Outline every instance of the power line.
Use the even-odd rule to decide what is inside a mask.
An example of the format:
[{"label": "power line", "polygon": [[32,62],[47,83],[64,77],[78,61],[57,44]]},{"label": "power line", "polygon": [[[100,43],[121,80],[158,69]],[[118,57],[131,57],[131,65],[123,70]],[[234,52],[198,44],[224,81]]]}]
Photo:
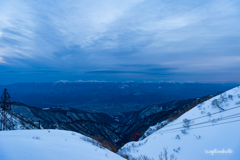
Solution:
[{"label": "power line", "polygon": [[[166,130],[162,130],[161,133],[168,132],[166,131],[171,131],[176,130],[189,128],[187,129],[193,129],[189,127],[205,124],[208,123],[214,123],[214,121],[208,121],[210,120],[199,123],[191,125],[190,125],[187,127],[180,127]],[[230,119],[232,119],[240,117],[240,113],[236,113],[238,114],[229,115],[224,117],[222,117],[216,121],[222,121]],[[215,123],[214,125],[216,125]]]},{"label": "power line", "polygon": [[[202,128],[209,127],[213,127],[219,125],[230,123],[239,122],[240,120],[240,119],[238,120],[232,121],[221,123],[213,124],[199,127],[191,128],[188,129],[190,130]],[[180,129],[176,130],[167,132],[159,132],[162,133],[169,133],[181,131]]]},{"label": "power line", "polygon": [[[209,114],[211,115],[207,115],[198,117],[191,119],[189,119],[190,121],[202,118],[212,115],[224,112],[234,109],[239,108],[240,106],[235,106],[237,107],[228,108],[230,109],[225,109],[224,111],[220,111],[212,113]],[[163,127],[166,128],[180,124],[184,123],[185,122],[181,122],[173,124]]]},{"label": "power line", "polygon": [[[236,116],[236,115],[240,115],[240,113],[232,115],[224,117],[223,117],[217,120],[218,121],[220,121],[230,119],[236,118],[240,117],[240,116]],[[199,123],[191,125],[189,125],[189,127],[203,124],[208,123],[214,123],[214,121],[208,121],[210,120]],[[176,129],[188,128],[186,127],[177,127],[179,128],[175,128],[167,130],[162,130],[164,131],[168,131]],[[231,117],[234,116],[236,117]],[[215,120],[214,118],[213,120]]]}]

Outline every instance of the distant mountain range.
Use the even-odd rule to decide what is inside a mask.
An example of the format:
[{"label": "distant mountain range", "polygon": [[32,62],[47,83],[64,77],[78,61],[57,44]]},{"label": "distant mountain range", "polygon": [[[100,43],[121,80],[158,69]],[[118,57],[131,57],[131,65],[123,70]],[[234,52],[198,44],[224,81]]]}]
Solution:
[{"label": "distant mountain range", "polygon": [[14,101],[41,108],[62,107],[69,107],[95,113],[100,112],[112,115],[118,115],[124,112],[138,111],[139,110],[153,104],[158,104],[176,100],[181,100],[202,97],[209,94],[217,94],[217,92],[223,92],[237,86],[237,84],[218,84],[196,83],[178,83],[158,82],[148,83],[126,82],[58,82],[54,83],[20,83],[9,85],[0,85],[0,93],[5,87],[13,98],[14,96]]}]

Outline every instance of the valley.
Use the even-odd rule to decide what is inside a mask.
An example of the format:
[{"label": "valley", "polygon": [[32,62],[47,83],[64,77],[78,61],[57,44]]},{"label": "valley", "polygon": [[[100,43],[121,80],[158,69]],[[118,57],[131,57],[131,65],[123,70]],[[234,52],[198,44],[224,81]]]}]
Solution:
[{"label": "valley", "polygon": [[78,132],[90,137],[97,136],[114,144],[120,147],[132,140],[130,139],[135,138],[134,133],[139,132],[141,136],[149,127],[156,124],[168,119],[175,114],[183,112],[195,106],[199,103],[212,97],[213,96],[209,96],[200,98],[185,100],[178,100],[160,104],[156,104],[150,105],[138,111],[132,112],[123,113],[120,115],[111,116],[107,114],[101,113],[92,113],[72,108],[66,107],[39,108],[34,107],[30,107],[24,104],[17,102],[12,102],[12,112],[27,118],[31,120],[34,124],[38,124],[39,120],[41,125],[42,129],[57,129],[68,130]]},{"label": "valley", "polygon": [[0,85],[0,92],[6,87],[13,98],[14,97],[13,101],[20,102],[32,106],[40,108],[63,107],[69,107],[93,113],[99,113],[99,112],[111,115],[118,115],[127,112],[137,111],[147,107],[148,105],[165,103],[170,101],[191,99],[205,96],[211,94],[215,95],[221,92],[228,90],[236,86],[238,84],[230,83],[189,83],[165,82],[148,82],[144,83],[132,82],[63,82],[59,82],[37,83],[38,82],[26,83],[18,83],[10,85]]}]

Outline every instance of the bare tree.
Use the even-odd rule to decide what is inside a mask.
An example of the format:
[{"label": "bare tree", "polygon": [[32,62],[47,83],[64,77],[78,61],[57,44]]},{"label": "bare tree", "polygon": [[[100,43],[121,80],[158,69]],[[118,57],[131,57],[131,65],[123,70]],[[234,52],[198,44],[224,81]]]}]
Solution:
[{"label": "bare tree", "polygon": [[[165,147],[163,148],[163,152],[161,152],[159,156],[159,160],[168,160],[168,154],[167,147]],[[169,160],[177,160],[177,158],[175,158],[174,154],[171,154]]]},{"label": "bare tree", "polygon": [[220,107],[219,102],[216,98],[215,100],[213,100],[211,104],[213,105],[211,106],[216,106],[223,111],[224,111],[224,109]]}]

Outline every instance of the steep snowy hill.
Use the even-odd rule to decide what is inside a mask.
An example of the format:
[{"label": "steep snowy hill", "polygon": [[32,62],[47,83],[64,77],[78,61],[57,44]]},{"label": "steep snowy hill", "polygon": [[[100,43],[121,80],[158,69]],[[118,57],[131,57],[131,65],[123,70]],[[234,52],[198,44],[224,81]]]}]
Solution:
[{"label": "steep snowy hill", "polygon": [[[172,122],[164,121],[168,124],[158,124],[149,128],[149,129],[145,134],[146,138],[141,140],[142,141],[128,143],[119,150],[118,154],[127,155],[132,158],[135,157],[145,156],[150,159],[161,160],[161,151],[164,156],[164,148],[167,150],[168,158],[173,155],[179,160],[217,160],[235,160],[240,159],[240,93],[240,86],[235,88],[210,99],[196,106]],[[161,128],[162,125],[166,125]],[[166,159],[162,157],[163,160]]]},{"label": "steep snowy hill", "polygon": [[120,139],[119,135],[114,131],[117,128],[122,125],[109,115],[101,113],[91,113],[72,108],[67,107],[63,107],[41,108],[31,107],[21,103],[15,102],[11,105],[13,106],[12,111],[13,113],[24,116],[30,119],[36,123],[38,123],[39,119],[41,120],[41,126],[46,129],[57,129],[70,130],[82,133],[88,136],[95,136],[97,135],[104,139],[114,143]]},{"label": "steep snowy hill", "polygon": [[126,144],[130,139],[135,138],[134,132],[140,133],[140,135],[146,131],[147,131],[149,127],[165,120],[169,118],[169,117],[173,117],[176,113],[183,112],[192,108],[198,104],[208,99],[212,98],[212,95],[194,99],[182,100],[177,100],[165,103],[159,104],[150,105],[147,107],[131,114],[129,116],[123,117],[121,118],[119,122],[123,122],[125,126],[120,126],[116,131],[122,136],[121,140],[116,143],[121,145],[119,146],[122,146],[122,144]]},{"label": "steep snowy hill", "polygon": [[3,160],[52,160],[56,159],[57,160],[123,160],[123,158],[116,154],[106,149],[98,147],[89,142],[85,141],[86,137],[82,135],[75,132],[70,131],[54,130],[16,130],[12,131],[0,131],[0,159]]}]

